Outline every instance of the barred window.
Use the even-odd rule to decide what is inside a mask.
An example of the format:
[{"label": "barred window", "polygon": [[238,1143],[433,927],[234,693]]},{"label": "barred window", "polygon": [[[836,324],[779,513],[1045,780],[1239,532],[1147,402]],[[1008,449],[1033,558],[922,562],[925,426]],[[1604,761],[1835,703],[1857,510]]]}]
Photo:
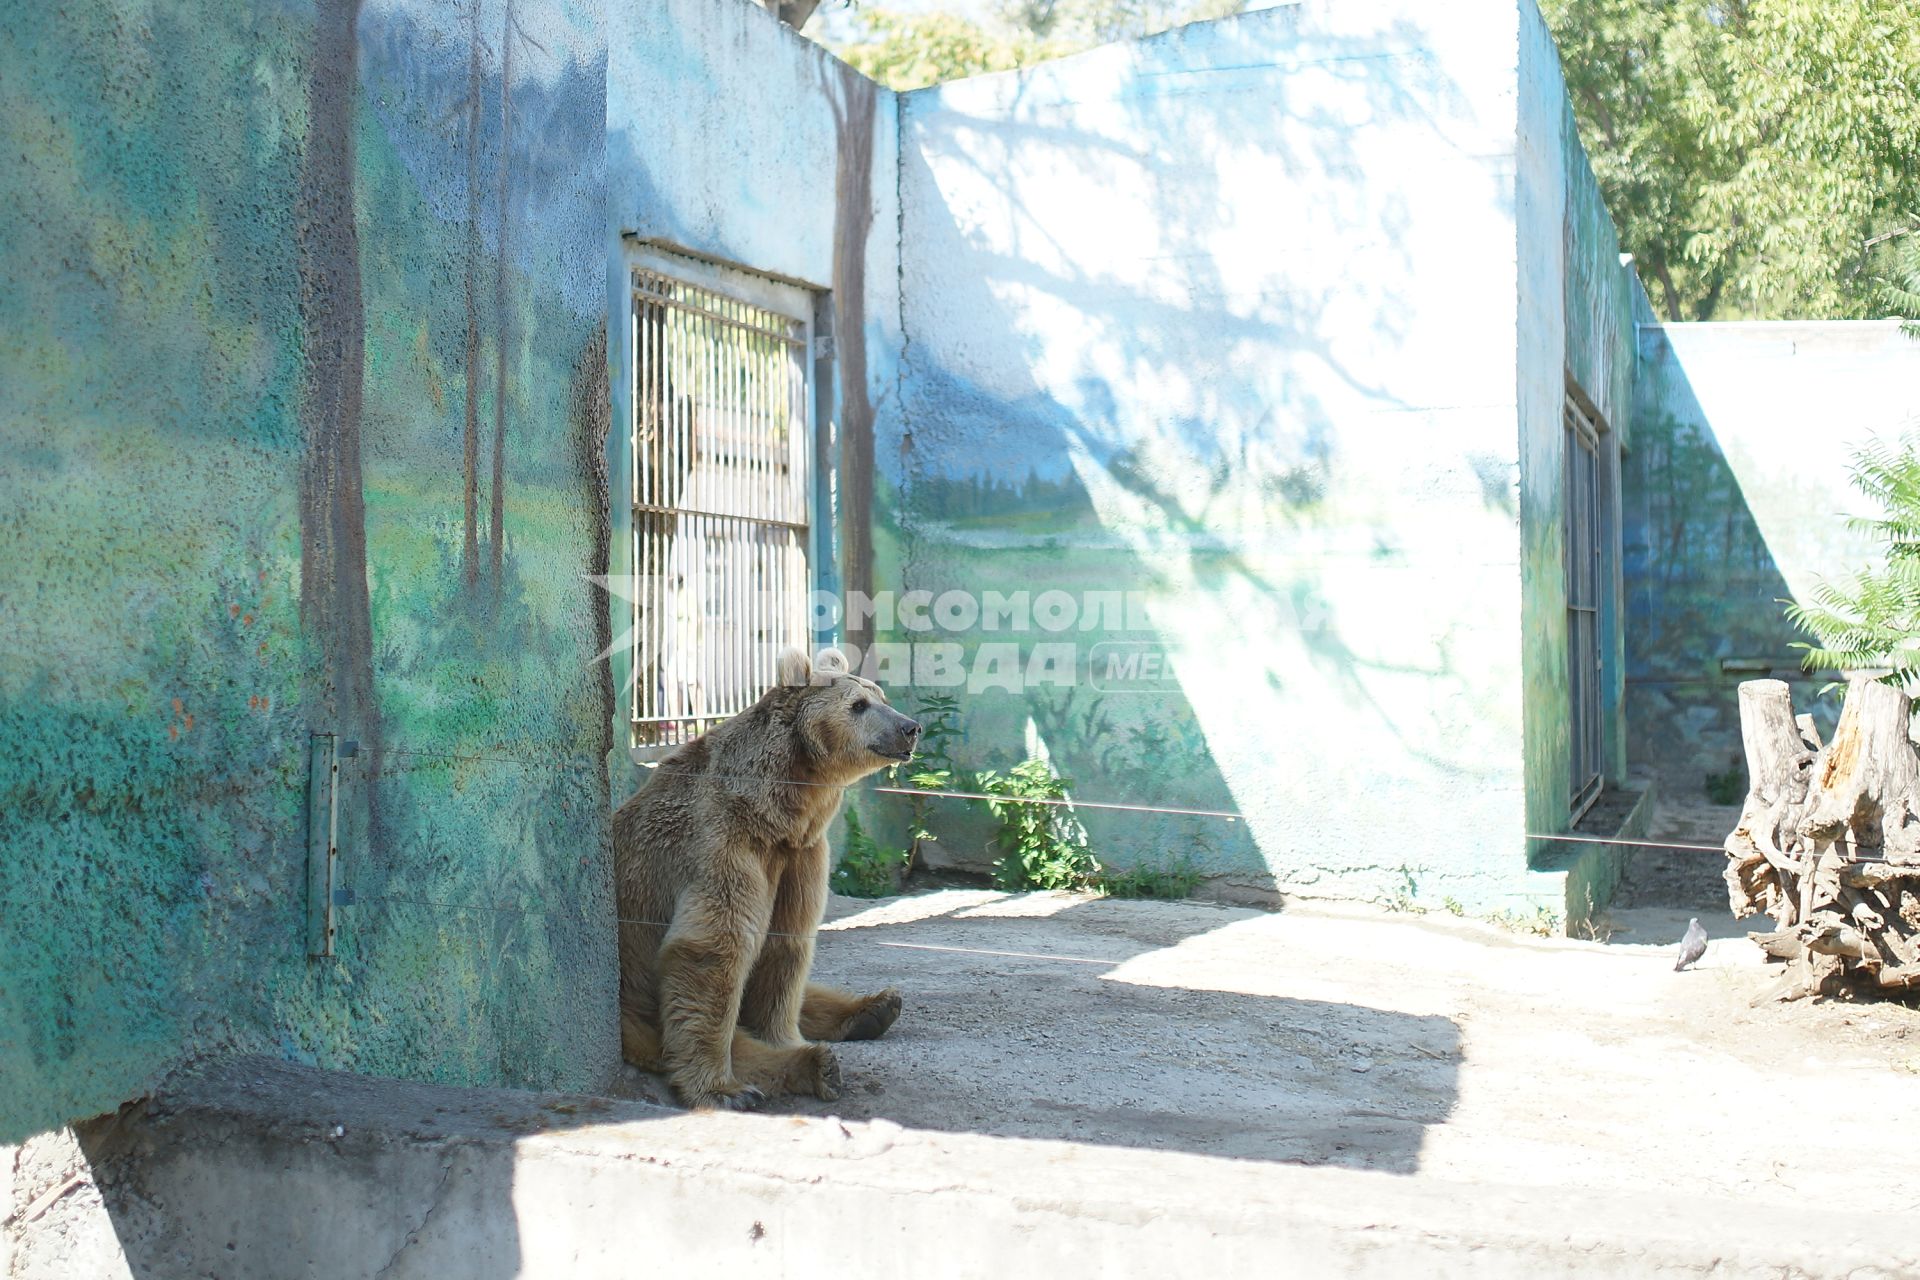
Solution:
[{"label": "barred window", "polygon": [[690,261],[685,275],[643,266],[632,272],[632,562],[634,566],[632,719],[635,747],[671,747],[750,706],[775,680],[775,657],[785,645],[807,645],[808,633],[811,389],[808,382],[810,294],[767,278]]},{"label": "barred window", "polygon": [[1604,480],[1600,440],[1607,427],[1569,394],[1563,403],[1566,441],[1564,562],[1567,605],[1567,653],[1570,741],[1570,812],[1575,822],[1590,808],[1602,789],[1604,766],[1602,600],[1612,578],[1607,552],[1613,525],[1610,494]]}]

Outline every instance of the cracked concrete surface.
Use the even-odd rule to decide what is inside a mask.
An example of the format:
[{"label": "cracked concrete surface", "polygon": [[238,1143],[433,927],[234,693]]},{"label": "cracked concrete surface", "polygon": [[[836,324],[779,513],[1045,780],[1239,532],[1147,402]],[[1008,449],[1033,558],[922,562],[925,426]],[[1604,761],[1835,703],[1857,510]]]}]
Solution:
[{"label": "cracked concrete surface", "polygon": [[[886,1040],[840,1048],[849,1089],[836,1104],[791,1099],[759,1115],[697,1115],[629,1099],[447,1089],[239,1059],[170,1085],[136,1114],[83,1129],[71,1152],[87,1179],[41,1219],[66,1224],[62,1254],[31,1232],[16,1242],[15,1276],[628,1276],[666,1260],[688,1274],[980,1276],[1266,1274],[1283,1262],[1303,1274],[1909,1274],[1920,1270],[1920,1203],[1864,1214],[1833,1193],[1872,1168],[1878,1187],[1920,1186],[1920,1153],[1884,1120],[1920,1102],[1920,1014],[1900,1007],[1746,1005],[1769,976],[1745,941],[1715,941],[1699,971],[1674,975],[1668,948],[1522,938],[1467,921],[1304,906],[1283,912],[956,891],[876,904],[836,902],[819,950],[822,975],[856,987],[900,985],[908,1008]],[[1811,1072],[1884,1103],[1856,1123],[1837,1119],[1821,1143],[1779,1143],[1755,1100],[1794,1095]],[[57,1183],[60,1161],[42,1157],[13,1193],[16,1206]],[[83,1247],[120,1268],[75,1271]],[[620,1088],[643,1096],[659,1084],[632,1072]]]}]

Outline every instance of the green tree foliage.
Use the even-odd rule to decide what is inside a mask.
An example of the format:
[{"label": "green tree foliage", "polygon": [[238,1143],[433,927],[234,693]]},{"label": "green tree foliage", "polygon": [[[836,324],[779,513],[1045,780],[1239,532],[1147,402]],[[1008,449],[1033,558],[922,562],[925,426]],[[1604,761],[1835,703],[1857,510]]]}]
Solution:
[{"label": "green tree foliage", "polygon": [[1881,293],[1883,304],[1891,313],[1907,317],[1905,330],[1909,337],[1920,339],[1920,235],[1904,241],[1900,258],[1891,277],[1883,282]]},{"label": "green tree foliage", "polygon": [[1822,581],[1814,587],[1809,605],[1788,604],[1787,617],[1818,640],[1815,644],[1801,644],[1806,668],[1849,671],[1883,669],[1889,681],[1911,688],[1920,672],[1920,435],[1911,435],[1896,443],[1875,442],[1857,453],[1852,470],[1854,486],[1881,506],[1882,516],[1853,519],[1852,524],[1884,544],[1884,563],[1843,582]]},{"label": "green tree foliage", "polygon": [[1901,241],[1920,229],[1920,15],[1910,0],[1541,0],[1562,55],[1574,108],[1603,192],[1657,304],[1673,319],[1787,316],[1846,318],[1873,314],[1886,305]]},{"label": "green tree foliage", "polygon": [[854,7],[854,38],[833,44],[834,52],[862,72],[896,90],[909,90],[970,75],[1021,68],[1108,42],[1151,34],[1177,25],[1238,12],[1247,0],[1009,0],[995,14],[981,20],[942,10],[907,12],[864,3]]}]

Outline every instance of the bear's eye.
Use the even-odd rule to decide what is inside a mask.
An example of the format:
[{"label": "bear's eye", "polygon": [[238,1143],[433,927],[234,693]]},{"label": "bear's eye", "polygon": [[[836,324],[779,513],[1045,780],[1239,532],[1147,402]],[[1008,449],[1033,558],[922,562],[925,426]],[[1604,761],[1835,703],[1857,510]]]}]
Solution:
[{"label": "bear's eye", "polygon": [[851,710],[855,713],[859,713],[863,712],[869,708],[869,701],[863,697],[857,699],[852,703]]}]

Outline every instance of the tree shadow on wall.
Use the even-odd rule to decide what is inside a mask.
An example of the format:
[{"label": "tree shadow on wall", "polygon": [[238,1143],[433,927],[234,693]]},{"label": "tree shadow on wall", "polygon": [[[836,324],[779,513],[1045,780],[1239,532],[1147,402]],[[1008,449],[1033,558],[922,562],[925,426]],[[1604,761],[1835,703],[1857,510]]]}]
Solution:
[{"label": "tree shadow on wall", "polygon": [[[1370,436],[1419,421],[1382,352],[1414,352],[1433,336],[1412,301],[1414,212],[1407,192],[1368,180],[1367,127],[1434,129],[1434,146],[1456,146],[1468,109],[1461,91],[1403,27],[1358,37],[1287,33],[1294,17],[1276,12],[1087,55],[1108,60],[1119,87],[1100,86],[1094,108],[1071,92],[1073,61],[1023,75],[1004,101],[964,86],[905,101],[902,192],[920,194],[905,209],[908,336],[896,484],[902,586],[929,591],[1145,591],[1188,615],[1177,624],[1030,637],[1083,640],[1077,688],[975,693],[966,700],[966,765],[1003,765],[1027,752],[1035,734],[1082,798],[1231,811],[1307,742],[1276,721],[1288,695],[1349,710],[1396,744],[1384,774],[1442,771],[1471,788],[1486,772],[1408,701],[1455,705],[1464,721],[1484,697],[1450,622],[1435,622],[1423,647],[1387,644],[1335,616],[1342,566],[1409,565],[1411,531],[1386,511],[1329,506],[1343,470],[1381,448]],[[1326,195],[1328,225],[1365,248],[1366,272],[1320,281],[1286,255],[1284,223],[1263,232],[1257,266],[1233,256],[1260,215],[1261,193],[1234,187],[1237,149],[1256,149],[1269,172],[1309,176]],[[1123,863],[1201,846],[1209,870],[1264,870],[1308,852],[1290,832],[1197,818],[1086,815],[1100,845]],[[1149,690],[1101,689],[1092,672],[1106,641],[1178,648],[1180,635],[1212,635],[1216,648],[1177,656],[1240,676],[1244,698],[1203,715],[1177,680]],[[1316,827],[1363,818],[1364,798],[1320,793]],[[1158,239],[1146,250],[1101,237],[1133,208]],[[1465,444],[1455,470],[1469,502],[1480,504],[1484,469]],[[1491,218],[1509,199],[1489,177],[1484,195]],[[1438,692],[1405,699],[1413,684]]]}]

